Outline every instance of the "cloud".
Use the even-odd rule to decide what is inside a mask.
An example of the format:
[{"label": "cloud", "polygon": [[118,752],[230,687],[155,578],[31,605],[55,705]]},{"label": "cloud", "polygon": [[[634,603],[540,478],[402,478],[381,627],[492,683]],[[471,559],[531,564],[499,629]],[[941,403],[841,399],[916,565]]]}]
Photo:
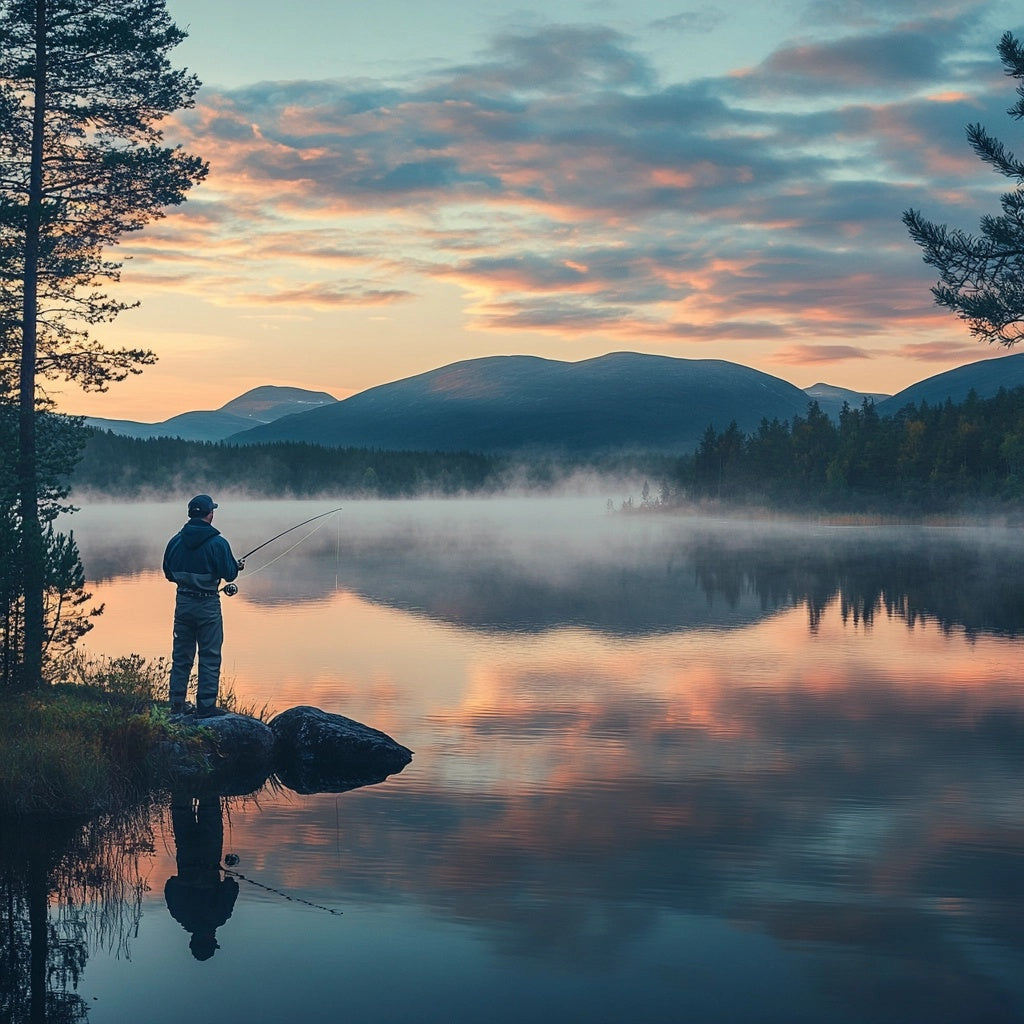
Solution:
[{"label": "cloud", "polygon": [[792,365],[825,364],[845,361],[851,359],[870,359],[874,357],[870,351],[861,347],[848,345],[822,345],[801,344],[790,346],[774,353],[774,359],[780,363]]},{"label": "cloud", "polygon": [[364,285],[328,286],[318,284],[290,287],[287,282],[269,282],[266,288],[259,293],[241,294],[233,297],[233,303],[245,305],[295,305],[308,308],[323,308],[384,305],[410,298],[410,293],[399,289],[382,289]]},{"label": "cloud", "polygon": [[945,19],[933,19],[928,22],[833,40],[797,44],[780,48],[756,69],[756,75],[746,75],[747,80],[754,79],[759,90],[820,97],[822,93],[863,92],[887,92],[895,88],[912,88],[948,77],[946,65],[948,45],[944,40],[955,26]]},{"label": "cloud", "polygon": [[602,26],[580,25],[551,25],[532,32],[511,32],[498,35],[488,54],[489,59],[476,64],[453,69],[445,83],[445,93],[468,89],[475,96],[480,92],[549,93],[608,87],[648,87],[653,77],[653,72],[645,59],[631,50],[627,38],[613,29]]},{"label": "cloud", "polygon": [[[919,204],[937,219],[976,206],[979,188],[992,192],[992,175],[962,143],[964,121],[1005,115],[1006,90],[993,49],[989,76],[972,83],[962,69],[978,65],[971,17],[932,16],[912,2],[893,9],[863,2],[826,38],[786,43],[755,67],[713,78],[661,82],[633,39],[602,25],[555,25],[498,36],[481,58],[394,86],[359,80],[264,82],[229,92],[207,93],[179,121],[187,147],[210,159],[211,176],[192,202],[153,229],[135,251],[141,273],[204,292],[215,281],[233,281],[231,301],[255,305],[385,303],[414,297],[432,286],[458,284],[467,324],[478,329],[691,342],[707,338],[792,339],[808,359],[867,358],[857,339],[932,325],[954,331],[956,324],[933,307],[917,252],[900,222],[903,208]],[[705,7],[670,19],[674,31],[712,25],[714,13]],[[814,347],[824,333],[836,343]]]},{"label": "cloud", "polygon": [[944,341],[930,341],[928,342],[907,344],[899,347],[899,354],[905,358],[923,362],[931,362],[952,363],[958,361],[976,361],[986,358],[993,358],[1007,354],[1003,348],[986,350],[980,349],[976,343],[967,342],[963,343]]},{"label": "cloud", "polygon": [[720,8],[710,5],[704,5],[652,21],[649,27],[658,32],[665,31],[676,32],[682,34],[703,34],[711,32],[727,21],[728,17],[725,11]]}]

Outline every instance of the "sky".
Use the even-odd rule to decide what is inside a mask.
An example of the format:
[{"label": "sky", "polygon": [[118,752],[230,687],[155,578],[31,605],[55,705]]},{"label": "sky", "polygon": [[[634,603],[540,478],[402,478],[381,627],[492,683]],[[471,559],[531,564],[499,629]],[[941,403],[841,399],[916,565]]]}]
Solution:
[{"label": "sky", "polygon": [[1018,96],[995,51],[1004,30],[1024,37],[1021,7],[998,0],[751,0],[746,4],[603,0],[516,7],[490,0],[377,0],[372,5],[313,0],[286,7],[261,0],[167,0],[172,18],[190,34],[172,56],[204,82],[194,107],[167,121],[165,139],[209,160],[209,176],[182,205],[111,251],[125,268],[112,294],[141,304],[92,334],[107,345],[151,348],[159,362],[97,396],[61,384],[48,388],[65,412],[154,422],[187,410],[216,408],[253,387],[272,383],[330,392],[336,399],[460,360],[517,353],[573,362],[620,350],[738,362],[805,387],[822,381],[862,392],[891,393],[953,367],[1007,353],[974,340],[957,316],[935,305],[930,289],[935,280],[900,220],[909,206],[933,220],[973,232],[1013,183],[981,162],[966,143],[964,126],[977,121],[1018,151],[1024,126],[1006,114]]}]

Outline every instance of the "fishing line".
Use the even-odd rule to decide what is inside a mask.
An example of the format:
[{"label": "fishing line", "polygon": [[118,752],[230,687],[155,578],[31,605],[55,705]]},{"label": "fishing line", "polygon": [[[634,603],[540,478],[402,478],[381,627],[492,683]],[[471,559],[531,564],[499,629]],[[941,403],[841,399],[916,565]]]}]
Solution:
[{"label": "fishing line", "polygon": [[341,527],[341,519],[339,514],[337,522],[336,557],[335,591],[339,590],[340,586],[340,561],[342,536]]},{"label": "fishing line", "polygon": [[280,532],[252,549],[241,556],[241,560],[245,560],[250,556],[281,537],[308,524],[337,512],[342,511],[342,506],[328,511],[321,513]]},{"label": "fishing line", "polygon": [[[270,561],[248,572],[247,577],[259,572],[266,568],[295,549],[324,526],[327,517],[339,512],[343,509],[339,507],[319,514],[284,530],[242,555],[239,561],[243,561],[272,542],[297,529],[320,520],[324,520],[306,535]],[[226,596],[231,597],[238,593],[238,586],[234,583],[229,583],[220,589]],[[339,548],[340,546],[340,516],[339,518]]]},{"label": "fishing line", "polygon": [[[220,869],[226,874],[244,881],[265,891],[281,897],[292,902],[300,903],[314,909],[326,912],[335,916],[343,916],[343,911],[314,903],[297,896],[290,895],[278,889],[268,886],[253,879],[222,864]],[[227,860],[235,855],[228,855]]]},{"label": "fishing line", "polygon": [[314,528],[306,535],[269,561],[253,570],[246,570],[246,578],[250,577],[256,573],[261,571],[272,565],[277,561],[298,547],[321,529],[326,524],[322,523]]}]

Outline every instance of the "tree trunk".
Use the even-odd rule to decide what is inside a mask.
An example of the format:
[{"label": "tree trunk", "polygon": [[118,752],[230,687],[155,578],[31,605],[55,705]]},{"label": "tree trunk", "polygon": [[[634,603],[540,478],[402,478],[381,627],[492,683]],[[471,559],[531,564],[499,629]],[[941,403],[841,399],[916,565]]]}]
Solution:
[{"label": "tree trunk", "polygon": [[22,342],[19,384],[19,449],[18,470],[19,512],[22,534],[22,585],[24,592],[23,651],[19,682],[23,690],[42,686],[42,658],[44,639],[44,602],[45,571],[42,527],[39,515],[38,492],[35,389],[37,350],[38,275],[43,189],[42,175],[47,71],[45,0],[36,0],[35,79],[29,194],[27,202],[23,284]]},{"label": "tree trunk", "polygon": [[29,912],[30,938],[29,1019],[30,1024],[47,1024],[47,979],[49,954],[48,881],[45,860],[40,855],[28,867],[27,899]]}]

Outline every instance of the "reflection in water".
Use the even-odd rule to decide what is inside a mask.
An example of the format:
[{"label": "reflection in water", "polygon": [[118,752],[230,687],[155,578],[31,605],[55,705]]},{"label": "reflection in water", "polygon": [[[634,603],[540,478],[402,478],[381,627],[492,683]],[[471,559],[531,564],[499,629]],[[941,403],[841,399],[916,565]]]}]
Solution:
[{"label": "reflection in water", "polygon": [[189,947],[196,960],[206,961],[220,948],[215,932],[230,918],[239,890],[237,881],[228,875],[222,875],[221,864],[223,848],[223,813],[221,797],[213,795],[192,796],[190,792],[176,791],[171,797],[171,817],[176,853],[177,874],[167,880],[163,893],[169,912],[191,936]]},{"label": "reflection in water", "polygon": [[[370,600],[471,628],[536,632],[575,624],[619,636],[709,627],[739,627],[797,605],[806,606],[812,630],[826,607],[838,597],[851,621],[870,623],[877,614],[897,615],[911,625],[923,619],[975,633],[1016,634],[1024,611],[1024,557],[1016,531],[1001,528],[854,526],[648,514],[595,514],[595,501],[462,502],[355,503],[280,561],[270,547],[267,572],[252,564],[241,581],[242,600],[274,606],[318,601],[341,588]],[[178,513],[161,504],[112,530],[93,533],[74,523],[90,580],[156,571],[160,552],[146,535],[161,536],[153,518],[169,519]],[[232,530],[258,535],[310,510],[306,503],[248,503],[232,509]]]},{"label": "reflection in water", "polygon": [[[1020,679],[1024,567],[1013,536],[1002,532],[728,523],[521,507],[507,524],[485,502],[451,511],[427,505],[347,509],[342,536],[316,540],[249,581],[230,607],[240,696],[274,704],[313,703],[384,729],[418,751],[414,767],[380,786],[335,796],[264,793],[221,823],[264,888],[244,887],[217,962],[217,985],[193,996],[181,979],[194,962],[162,904],[142,922],[161,957],[121,974],[94,955],[89,968],[105,1021],[127,1020],[134,1000],[146,999],[158,1024],[201,1013],[223,1022],[268,1019],[335,1020],[342,1000],[352,1020],[450,1022],[513,1024],[529,1019],[890,1024],[1024,1020],[1024,803],[1024,691]],[[114,652],[139,643],[152,617],[157,654],[165,642],[158,578],[118,576],[99,595],[109,607],[94,633]],[[98,540],[81,533],[87,568]],[[284,526],[303,517],[293,508],[276,514]],[[253,518],[254,541],[275,530]],[[343,904],[344,918],[311,912]],[[280,967],[285,936],[292,959]]]},{"label": "reflection in water", "polygon": [[88,823],[19,818],[0,821],[0,1018],[6,1024],[61,1024],[88,1019],[89,1006],[77,992],[90,952],[100,948],[117,955],[127,955],[129,941],[140,917],[144,886],[139,869],[140,857],[153,849],[148,811],[139,811],[119,819],[98,819]]}]

